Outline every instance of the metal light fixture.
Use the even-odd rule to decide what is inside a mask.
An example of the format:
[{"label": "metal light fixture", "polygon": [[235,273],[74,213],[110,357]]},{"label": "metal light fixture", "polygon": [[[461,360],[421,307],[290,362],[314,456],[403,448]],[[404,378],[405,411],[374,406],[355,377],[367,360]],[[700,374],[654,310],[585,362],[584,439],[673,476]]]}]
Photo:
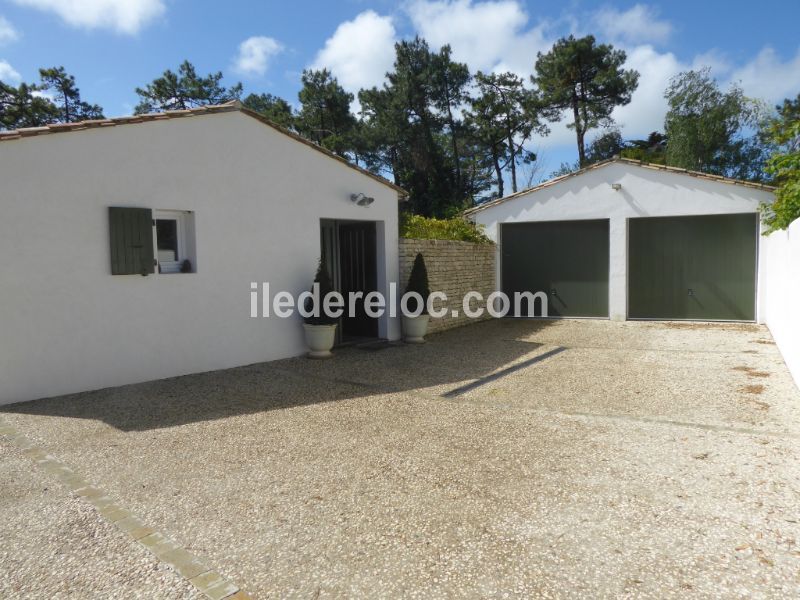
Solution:
[{"label": "metal light fixture", "polygon": [[612,183],[611,186],[614,191],[620,191],[622,188],[622,184],[620,183]]},{"label": "metal light fixture", "polygon": [[366,195],[362,193],[358,193],[356,194],[351,194],[351,201],[357,205],[362,207],[366,207],[370,205],[374,202],[374,198]]}]

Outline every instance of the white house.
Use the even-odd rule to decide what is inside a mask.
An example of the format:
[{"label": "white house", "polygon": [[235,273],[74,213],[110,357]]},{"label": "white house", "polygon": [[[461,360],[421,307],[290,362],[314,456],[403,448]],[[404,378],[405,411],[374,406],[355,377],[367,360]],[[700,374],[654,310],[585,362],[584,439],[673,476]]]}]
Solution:
[{"label": "white house", "polygon": [[[323,250],[342,288],[384,291],[398,276],[398,203],[403,190],[292,134],[274,126],[236,104],[190,110],[47,127],[0,133],[0,257],[0,404],[236,366],[298,355],[306,350],[299,318],[251,318],[251,283],[269,282],[271,293],[285,291],[296,294],[309,288]],[[341,324],[342,336],[399,338],[398,319],[371,319],[360,316]],[[375,200],[369,205],[352,201],[358,193]]]},{"label": "white house", "polygon": [[773,201],[772,187],[624,159],[612,159],[475,208],[466,213],[498,244],[497,288],[511,294],[518,291],[542,291],[548,294],[549,316],[612,318],[730,320],[759,321],[759,280],[764,274],[764,259],[760,252],[759,206]]}]

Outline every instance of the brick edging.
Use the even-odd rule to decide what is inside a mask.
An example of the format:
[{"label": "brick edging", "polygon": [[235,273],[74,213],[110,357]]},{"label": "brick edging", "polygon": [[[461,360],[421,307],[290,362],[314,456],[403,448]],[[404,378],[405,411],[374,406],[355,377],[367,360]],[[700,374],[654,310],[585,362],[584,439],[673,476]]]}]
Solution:
[{"label": "brick edging", "polygon": [[60,483],[94,507],[101,518],[125,533],[155,556],[159,560],[171,566],[178,574],[209,599],[214,600],[249,600],[249,596],[236,585],[205,564],[175,541],[148,525],[109,496],[103,490],[84,479],[80,474],[39,447],[0,416],[0,437],[20,449],[24,455],[32,460],[47,473],[56,477]]}]

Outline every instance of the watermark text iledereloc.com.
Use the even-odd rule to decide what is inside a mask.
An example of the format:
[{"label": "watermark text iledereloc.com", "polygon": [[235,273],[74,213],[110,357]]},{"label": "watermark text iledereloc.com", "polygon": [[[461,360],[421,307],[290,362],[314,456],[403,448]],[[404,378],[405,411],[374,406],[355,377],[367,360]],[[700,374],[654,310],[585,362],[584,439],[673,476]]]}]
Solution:
[{"label": "watermark text iledereloc.com", "polygon": [[548,295],[543,291],[534,292],[528,291],[514,292],[512,297],[501,291],[493,291],[485,297],[480,291],[468,291],[462,296],[460,304],[450,307],[448,294],[441,291],[431,291],[425,303],[419,292],[411,291],[399,294],[397,282],[390,282],[387,296],[378,291],[364,292],[359,291],[349,292],[346,296],[336,290],[321,296],[319,283],[314,282],[312,289],[296,294],[286,291],[279,291],[273,294],[269,282],[250,282],[250,318],[269,317],[290,318],[297,313],[304,318],[325,316],[336,319],[343,316],[354,317],[362,310],[370,318],[378,318],[387,314],[392,318],[399,316],[415,317],[427,312],[432,318],[442,318],[449,315],[454,318],[463,315],[477,320],[487,314],[495,318],[512,317],[548,317]]}]

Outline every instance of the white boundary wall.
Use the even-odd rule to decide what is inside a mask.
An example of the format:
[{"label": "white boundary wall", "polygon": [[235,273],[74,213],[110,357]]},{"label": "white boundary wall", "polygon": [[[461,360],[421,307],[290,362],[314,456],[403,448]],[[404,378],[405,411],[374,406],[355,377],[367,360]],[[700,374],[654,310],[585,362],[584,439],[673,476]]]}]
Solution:
[{"label": "white boundary wall", "polygon": [[762,239],[761,248],[764,267],[761,280],[762,291],[761,300],[763,321],[769,328],[796,382],[800,387],[800,218],[785,231],[775,232]]}]

